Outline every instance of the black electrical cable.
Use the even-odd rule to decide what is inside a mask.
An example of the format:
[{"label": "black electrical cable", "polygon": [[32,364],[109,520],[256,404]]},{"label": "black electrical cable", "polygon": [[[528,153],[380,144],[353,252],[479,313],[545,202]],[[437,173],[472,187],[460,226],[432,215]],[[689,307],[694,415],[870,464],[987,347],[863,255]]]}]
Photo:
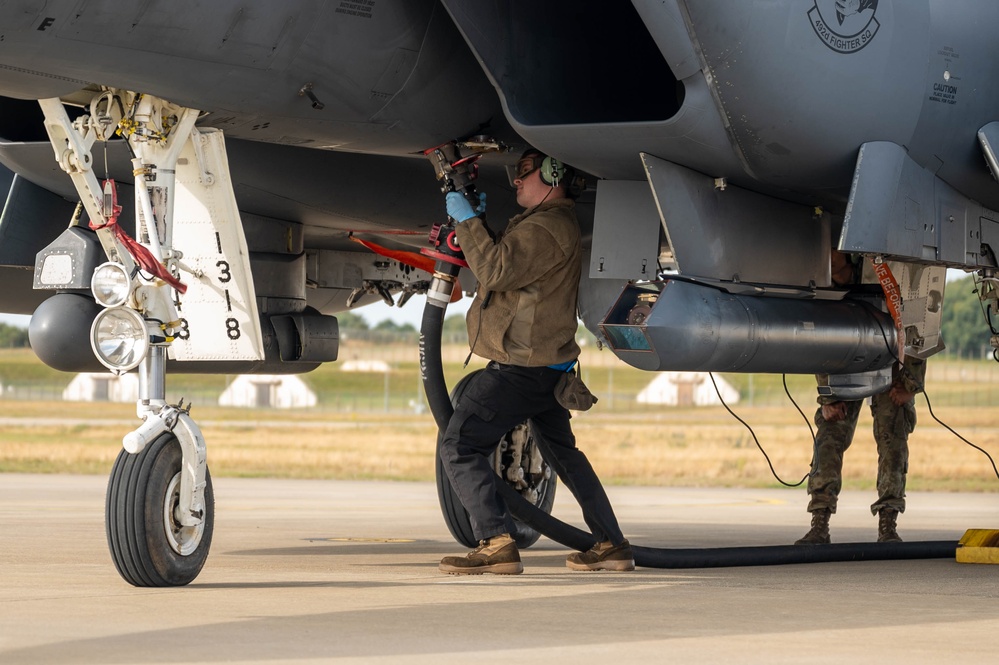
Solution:
[{"label": "black electrical cable", "polygon": [[795,408],[803,418],[810,432],[811,438],[814,444],[816,435],[811,423],[806,415],[799,406],[791,394],[787,385],[786,374],[782,374],[782,381],[785,393]]},{"label": "black electrical cable", "polygon": [[806,474],[806,478],[812,477],[816,471],[815,466],[815,462],[817,451],[817,440],[815,431],[813,430],[811,422],[792,396],[787,385],[786,374],[782,374],[782,381],[785,393],[795,408],[802,417],[808,427],[813,445],[812,450],[812,457],[809,463],[810,472]]},{"label": "black electrical cable", "polygon": [[787,487],[798,487],[807,479],[809,474],[805,474],[802,479],[796,483],[792,484],[785,481],[778,475],[767,453],[760,443],[754,431],[748,424],[732,411],[725,401],[721,394],[712,372],[708,372],[709,376],[719,399],[724,408],[739,422],[749,431],[756,445],[765,458],[772,474],[778,482]]},{"label": "black electrical cable", "polygon": [[[959,434],[952,428],[937,417],[934,413],[924,384],[922,388],[922,392],[923,396],[926,401],[930,415],[936,422],[949,431],[966,444],[979,451],[986,456],[993,468],[994,472],[999,480],[999,471],[993,458],[987,451],[971,442]],[[904,365],[894,352],[887,338],[886,332],[880,322],[881,321],[877,321],[888,351],[900,367],[900,371],[907,373],[911,379],[915,380],[915,378]],[[991,328],[991,321],[989,321],[990,326]]]},{"label": "black electrical cable", "polygon": [[979,294],[979,302],[980,308],[986,321],[989,326],[990,330],[993,335],[999,335],[999,331],[997,331],[991,320],[991,308],[986,308],[980,292],[981,286],[982,283],[973,278],[975,286],[973,293]]},{"label": "black electrical cable", "polygon": [[999,472],[993,459],[989,453],[980,447],[974,444],[962,436],[949,426],[940,420],[934,413],[927,393],[924,386],[923,396],[926,401],[929,412],[931,416],[936,422],[949,431],[962,441],[973,448],[983,453],[989,460],[998,479],[999,477]]},{"label": "black electrical cable", "polygon": [[[979,302],[980,308],[992,334],[994,337],[999,335],[999,331],[996,330],[991,318],[991,308],[985,306],[980,291],[982,283],[979,282],[973,278],[975,286],[973,293],[979,294]],[[992,352],[992,356],[995,361],[999,362],[999,348],[994,348]]]}]

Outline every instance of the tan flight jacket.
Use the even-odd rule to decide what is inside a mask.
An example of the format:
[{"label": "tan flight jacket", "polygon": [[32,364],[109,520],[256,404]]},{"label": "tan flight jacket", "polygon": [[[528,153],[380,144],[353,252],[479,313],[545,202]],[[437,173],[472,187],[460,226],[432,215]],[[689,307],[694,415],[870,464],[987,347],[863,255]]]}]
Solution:
[{"label": "tan flight jacket", "polygon": [[[479,282],[478,291],[466,317],[469,342],[475,354],[501,363],[528,367],[545,366],[567,362],[576,358],[580,350],[575,341],[577,326],[577,293],[581,270],[581,239],[573,201],[568,198],[543,203],[530,215],[523,213],[511,219],[505,231],[494,241],[481,219],[473,218],[456,226],[457,237],[469,266]],[[486,308],[481,307],[486,292],[492,293]]]}]

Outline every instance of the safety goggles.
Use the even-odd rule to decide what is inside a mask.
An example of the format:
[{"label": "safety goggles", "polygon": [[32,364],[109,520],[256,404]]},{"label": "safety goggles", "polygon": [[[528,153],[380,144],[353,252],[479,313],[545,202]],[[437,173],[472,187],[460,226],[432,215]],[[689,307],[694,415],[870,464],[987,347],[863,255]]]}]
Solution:
[{"label": "safety goggles", "polygon": [[540,168],[545,158],[539,155],[530,155],[520,159],[515,166],[508,166],[507,171],[511,186],[515,186],[515,181],[524,179],[532,173]]}]

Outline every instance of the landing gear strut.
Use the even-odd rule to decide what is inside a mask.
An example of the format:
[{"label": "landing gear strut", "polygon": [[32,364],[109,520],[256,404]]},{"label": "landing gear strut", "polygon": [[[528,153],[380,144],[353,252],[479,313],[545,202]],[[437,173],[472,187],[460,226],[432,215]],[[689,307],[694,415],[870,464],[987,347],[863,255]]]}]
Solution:
[{"label": "landing gear strut", "polygon": [[[123,449],[114,464],[107,488],[106,529],[112,560],[124,580],[138,587],[189,585],[201,571],[210,550],[214,524],[214,500],[204,438],[186,407],[166,403],[166,355],[175,360],[263,360],[263,344],[245,241],[234,196],[221,132],[195,128],[198,112],[154,97],[116,89],[104,89],[91,99],[88,113],[71,122],[59,98],[39,100],[57,162],[70,176],[109,262],[96,267],[90,287],[96,301],[105,308],[97,315],[89,333],[95,357],[116,375],[138,369],[139,395],[135,411],[143,423],[122,439]],[[108,176],[101,186],[93,170],[92,145],[112,139],[118,133],[126,139],[132,154],[137,241],[118,224],[117,183]]]}]

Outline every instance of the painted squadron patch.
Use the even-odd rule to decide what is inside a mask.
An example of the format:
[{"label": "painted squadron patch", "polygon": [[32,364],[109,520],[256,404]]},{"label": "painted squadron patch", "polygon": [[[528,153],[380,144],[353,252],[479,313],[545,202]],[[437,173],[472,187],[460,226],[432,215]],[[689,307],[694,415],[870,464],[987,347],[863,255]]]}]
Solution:
[{"label": "painted squadron patch", "polygon": [[817,35],[827,47],[840,53],[851,53],[861,50],[871,42],[880,28],[876,15],[879,0],[814,0],[814,5],[807,13],[812,27]]}]

